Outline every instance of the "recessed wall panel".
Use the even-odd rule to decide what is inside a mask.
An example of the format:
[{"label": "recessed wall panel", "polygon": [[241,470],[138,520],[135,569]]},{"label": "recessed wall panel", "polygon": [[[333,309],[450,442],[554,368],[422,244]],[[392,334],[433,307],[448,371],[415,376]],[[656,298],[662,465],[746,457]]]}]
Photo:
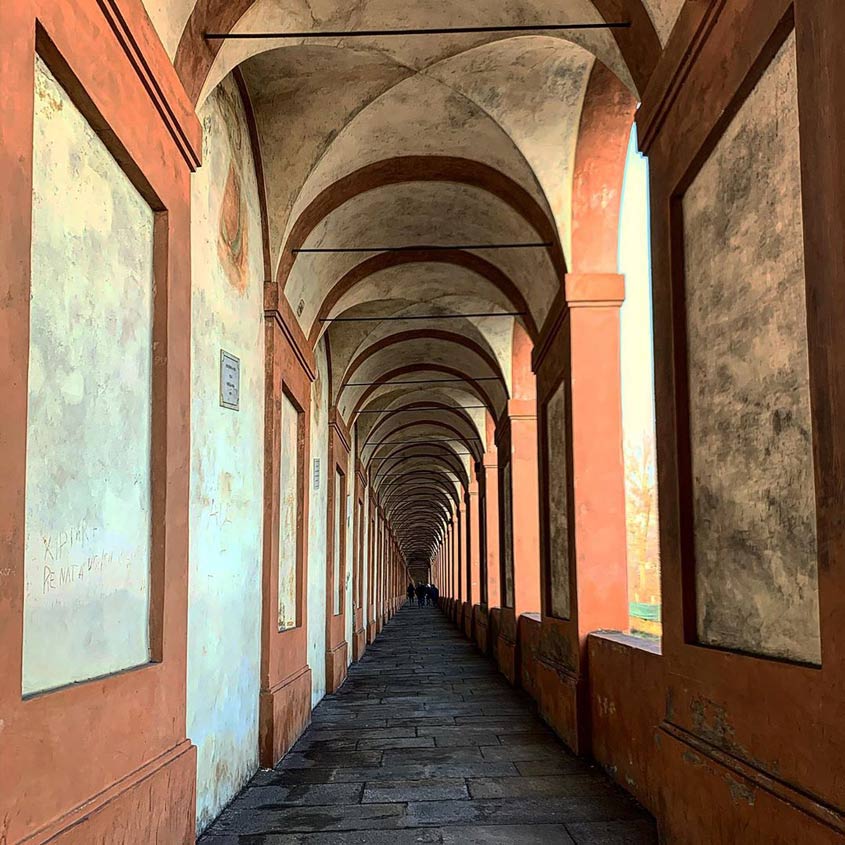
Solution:
[{"label": "recessed wall panel", "polygon": [[566,384],[562,380],[546,405],[547,468],[549,499],[548,505],[550,586],[549,609],[552,616],[569,619],[570,606],[568,503],[566,427]]},{"label": "recessed wall panel", "polygon": [[281,447],[279,545],[279,593],[278,622],[279,632],[297,627],[297,574],[299,495],[299,436],[300,414],[288,397],[283,394],[281,413]]},{"label": "recessed wall panel", "polygon": [[153,212],[45,64],[37,57],[35,75],[30,352],[28,388],[23,693],[29,694],[108,674],[150,661],[151,451],[153,284]]},{"label": "recessed wall panel", "polygon": [[506,607],[514,607],[514,591],[513,514],[512,491],[512,474],[510,462],[503,469],[503,533],[504,545],[502,552],[504,567],[504,602]]},{"label": "recessed wall panel", "polygon": [[820,653],[816,520],[803,247],[795,36],[789,37],[736,115],[683,198],[691,456],[698,638],[707,644],[796,661],[819,663]]},{"label": "recessed wall panel", "polygon": [[335,475],[334,518],[333,573],[333,614],[338,616],[341,612],[341,597],[343,593],[341,556],[344,552],[341,540],[342,536],[342,522],[345,516],[345,504],[344,477],[337,469]]}]

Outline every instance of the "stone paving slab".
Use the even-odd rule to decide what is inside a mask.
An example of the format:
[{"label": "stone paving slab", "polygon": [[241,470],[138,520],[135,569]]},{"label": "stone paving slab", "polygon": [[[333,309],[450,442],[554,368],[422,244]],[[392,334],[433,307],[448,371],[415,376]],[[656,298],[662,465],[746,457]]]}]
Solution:
[{"label": "stone paving slab", "polygon": [[492,665],[437,610],[406,608],[386,626],[381,636],[350,671],[349,679],[336,694],[327,696],[314,712],[312,725],[276,769],[260,771],[199,841],[204,845],[516,845],[657,845],[654,820],[596,767],[571,755],[536,715],[530,699],[507,684]]}]

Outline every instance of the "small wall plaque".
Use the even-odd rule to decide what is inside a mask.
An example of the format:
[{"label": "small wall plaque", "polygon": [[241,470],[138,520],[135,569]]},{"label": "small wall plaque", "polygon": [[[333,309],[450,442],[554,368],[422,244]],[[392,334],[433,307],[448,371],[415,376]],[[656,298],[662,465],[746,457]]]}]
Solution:
[{"label": "small wall plaque", "polygon": [[240,369],[240,359],[221,349],[220,358],[220,403],[223,408],[239,411]]},{"label": "small wall plaque", "polygon": [[313,461],[313,490],[320,490],[320,458],[315,458]]}]

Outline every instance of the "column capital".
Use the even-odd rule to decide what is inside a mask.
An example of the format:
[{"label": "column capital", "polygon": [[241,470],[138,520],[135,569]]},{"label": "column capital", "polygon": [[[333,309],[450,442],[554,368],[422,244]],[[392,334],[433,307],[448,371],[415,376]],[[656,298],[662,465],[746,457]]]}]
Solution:
[{"label": "column capital", "polygon": [[625,300],[625,277],[619,273],[566,273],[566,304],[568,308],[619,308]]},{"label": "column capital", "polygon": [[537,405],[536,400],[532,399],[528,400],[520,399],[509,399],[507,405],[507,411],[510,421],[523,420],[535,420],[537,416]]},{"label": "column capital", "polygon": [[568,273],[565,279],[565,294],[567,306],[571,309],[589,307],[620,307],[624,301],[625,295],[625,275],[610,273]]}]

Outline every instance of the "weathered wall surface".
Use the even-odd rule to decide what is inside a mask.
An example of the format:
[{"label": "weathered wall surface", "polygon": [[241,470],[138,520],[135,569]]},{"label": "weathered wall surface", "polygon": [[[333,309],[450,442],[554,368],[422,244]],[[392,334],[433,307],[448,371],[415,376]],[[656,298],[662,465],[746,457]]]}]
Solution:
[{"label": "weathered wall surface", "polygon": [[662,44],[665,45],[669,37],[682,8],[684,0],[644,0],[644,3]]},{"label": "weathered wall surface", "polygon": [[651,812],[658,813],[660,788],[664,775],[660,765],[660,748],[656,732],[665,712],[665,667],[657,643],[647,643],[622,634],[593,634],[588,639],[590,678],[592,756],[618,783],[630,792]]},{"label": "weathered wall surface", "polygon": [[691,443],[693,471],[698,632],[701,642],[815,664],[820,658],[816,523],[810,412],[795,45],[792,34],[759,81],[692,184],[683,201],[685,235]]},{"label": "weathered wall surface", "polygon": [[297,626],[297,529],[299,510],[299,434],[300,430],[299,411],[287,396],[283,394],[281,405],[281,452],[279,537],[278,630],[283,631]]},{"label": "weathered wall surface", "polygon": [[344,638],[348,645],[347,654],[347,664],[351,665],[353,657],[354,601],[353,588],[353,574],[356,561],[354,550],[356,539],[354,508],[356,499],[357,481],[355,468],[356,464],[357,438],[354,426],[350,433],[351,439],[351,448],[348,466],[347,495],[346,517],[347,521],[346,534],[346,559],[347,563],[345,581],[345,629]]},{"label": "weathered wall surface", "polygon": [[363,560],[361,567],[362,575],[362,589],[363,626],[366,631],[370,621],[369,617],[370,607],[369,601],[370,579],[370,565],[371,521],[372,515],[370,505],[369,488],[364,491],[363,524],[363,539],[361,545]]},{"label": "weathered wall surface", "polygon": [[503,527],[501,552],[503,561],[504,579],[504,603],[506,607],[514,607],[514,577],[513,526],[512,477],[511,465],[509,461],[503,471],[502,489],[503,501],[502,523]]},{"label": "weathered wall surface", "polygon": [[[311,461],[308,489],[310,497],[308,535],[308,573],[307,592],[308,614],[308,662],[312,675],[312,706],[316,705],[326,693],[326,624],[327,530],[328,484],[334,483],[334,471],[328,472],[328,446],[329,440],[328,415],[329,395],[328,372],[325,340],[321,340],[316,350],[318,375],[312,386],[310,455]],[[320,462],[319,489],[314,488],[314,459]]]},{"label": "weathered wall surface", "polygon": [[551,584],[550,609],[551,615],[562,618],[570,618],[569,545],[567,463],[566,381],[561,382],[548,402],[546,412],[548,477],[549,491],[549,543]]},{"label": "weathered wall surface", "polygon": [[[235,86],[229,78],[209,97],[200,114],[204,130],[203,166],[192,178],[192,321],[191,490],[187,734],[198,747],[197,799],[199,828],[206,826],[257,769],[261,590],[264,389],[263,272],[257,185],[241,104]],[[219,397],[220,349],[240,358],[240,410],[223,409]]]},{"label": "weathered wall surface", "polygon": [[28,392],[26,533],[23,671],[24,695],[144,664],[149,660],[149,603],[150,597],[153,212],[40,58],[36,59],[35,77],[30,363]]}]

